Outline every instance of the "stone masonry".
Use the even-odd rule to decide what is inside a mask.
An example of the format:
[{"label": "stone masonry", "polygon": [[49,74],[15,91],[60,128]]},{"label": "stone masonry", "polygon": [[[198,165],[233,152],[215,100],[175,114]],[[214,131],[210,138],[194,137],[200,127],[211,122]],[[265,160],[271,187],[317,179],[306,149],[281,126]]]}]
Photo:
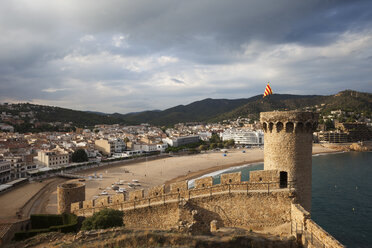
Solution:
[{"label": "stone masonry", "polygon": [[78,182],[75,182],[71,183],[66,183],[59,185],[58,184],[57,191],[58,213],[70,212],[71,210],[71,203],[80,202],[84,201],[85,199],[85,184]]},{"label": "stone masonry", "polygon": [[264,132],[264,170],[277,170],[282,173],[283,178],[287,176],[286,180],[295,182],[296,194],[296,199],[307,211],[311,211],[311,194],[312,172],[312,135],[317,126],[318,115],[311,112],[283,111],[275,111],[273,112],[264,112],[260,114],[260,119]]}]

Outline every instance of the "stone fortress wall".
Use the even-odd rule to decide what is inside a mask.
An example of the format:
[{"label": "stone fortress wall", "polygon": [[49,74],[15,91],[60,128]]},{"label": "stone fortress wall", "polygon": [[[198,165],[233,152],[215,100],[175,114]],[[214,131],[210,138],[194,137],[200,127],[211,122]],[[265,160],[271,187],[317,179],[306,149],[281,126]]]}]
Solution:
[{"label": "stone fortress wall", "polygon": [[[221,184],[213,185],[213,177],[207,177],[195,180],[195,188],[188,190],[188,181],[177,182],[170,185],[170,190],[166,193],[164,185],[154,187],[149,189],[145,196],[143,189],[129,192],[128,195],[121,194],[103,197],[93,200],[71,203],[71,212],[80,216],[90,216],[104,208],[110,208],[124,211],[124,224],[128,227],[140,227],[164,229],[168,229],[176,227],[181,219],[192,222],[192,211],[197,210],[200,220],[208,227],[211,220],[217,220],[220,226],[231,226],[242,227],[257,230],[270,226],[271,227],[290,222],[290,206],[295,190],[291,188],[289,183],[287,188],[280,188],[278,175],[278,171],[253,171],[251,181],[241,181],[241,172],[221,175]],[[262,181],[267,178],[271,179]]]},{"label": "stone fortress wall", "polygon": [[104,208],[111,208],[124,211],[124,226],[135,228],[173,229],[184,230],[194,234],[208,233],[212,226],[214,231],[217,226],[246,228],[255,231],[264,231],[268,228],[286,225],[290,228],[290,234],[296,236],[299,243],[306,247],[345,247],[310,219],[309,212],[311,208],[311,191],[312,133],[317,124],[317,116],[310,112],[297,112],[293,111],[283,112],[271,112],[261,113],[261,120],[265,134],[264,170],[250,172],[250,181],[241,181],[241,173],[221,174],[221,183],[213,186],[213,177],[207,177],[195,180],[195,188],[189,190],[187,181],[177,182],[170,185],[170,191],[166,191],[164,185],[151,188],[145,196],[144,190],[130,191],[128,196],[120,195],[102,197],[96,200],[82,201],[71,204],[71,212],[81,216],[90,216]]}]

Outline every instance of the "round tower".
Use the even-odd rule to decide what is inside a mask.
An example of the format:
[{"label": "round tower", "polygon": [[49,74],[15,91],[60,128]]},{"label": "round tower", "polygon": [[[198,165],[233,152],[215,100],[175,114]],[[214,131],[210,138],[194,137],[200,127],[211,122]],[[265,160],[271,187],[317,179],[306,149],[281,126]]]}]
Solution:
[{"label": "round tower", "polygon": [[58,212],[59,214],[64,213],[70,213],[71,207],[71,203],[83,201],[85,200],[85,185],[84,183],[76,182],[71,182],[67,183],[61,184],[57,186],[57,194]]},{"label": "round tower", "polygon": [[312,165],[312,144],[313,132],[317,127],[318,115],[311,112],[285,111],[276,111],[272,112],[261,112],[260,119],[264,133],[264,170],[276,170],[280,171],[281,185],[283,180],[293,182],[296,192],[296,201],[303,206],[306,210],[310,212],[311,208]]}]

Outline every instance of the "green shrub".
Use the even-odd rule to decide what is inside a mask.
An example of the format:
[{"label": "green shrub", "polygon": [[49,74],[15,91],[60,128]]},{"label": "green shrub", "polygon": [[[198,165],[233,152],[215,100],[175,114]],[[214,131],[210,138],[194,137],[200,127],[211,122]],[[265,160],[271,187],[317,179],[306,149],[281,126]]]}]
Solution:
[{"label": "green shrub", "polygon": [[[46,215],[48,214],[31,215],[31,225],[33,229],[27,231],[17,232],[14,236],[14,240],[19,241],[37,235],[41,233],[52,232],[61,232],[65,233],[72,232],[76,232],[78,229],[78,217],[73,214],[65,213],[61,215]],[[36,229],[35,227],[40,227]]]},{"label": "green shrub", "polygon": [[30,217],[32,229],[39,229],[48,228],[51,226],[63,225],[63,220],[61,215],[49,214],[34,214],[30,216]]},{"label": "green shrub", "polygon": [[104,209],[99,212],[93,214],[93,216],[87,218],[83,221],[82,226],[82,230],[101,229],[109,228],[112,227],[123,226],[123,212],[118,210],[110,209]]}]

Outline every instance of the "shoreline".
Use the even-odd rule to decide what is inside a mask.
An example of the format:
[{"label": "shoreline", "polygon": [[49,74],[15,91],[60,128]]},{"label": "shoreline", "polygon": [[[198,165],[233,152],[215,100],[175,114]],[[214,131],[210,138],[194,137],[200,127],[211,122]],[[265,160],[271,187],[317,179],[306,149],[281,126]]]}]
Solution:
[{"label": "shoreline", "polygon": [[[262,163],[264,162],[264,159],[254,160],[248,162],[241,162],[219,166],[217,166],[200,170],[199,171],[187,173],[186,175],[182,175],[167,181],[164,183],[167,188],[171,183],[179,182],[177,181],[191,180],[195,179],[207,174],[222,170],[227,169],[238,166],[251,165],[255,164],[256,163]],[[335,150],[333,151],[324,151],[314,152],[313,151],[312,156],[317,155],[321,155],[334,154],[343,153],[346,151],[339,151]]]},{"label": "shoreline", "polygon": [[[123,181],[123,186],[128,192],[133,190],[142,189],[146,191],[152,187],[164,184],[167,191],[171,183],[178,181],[189,180],[197,178],[206,174],[234,167],[263,162],[264,158],[264,154],[263,149],[255,148],[247,149],[243,154],[242,149],[229,149],[226,157],[220,152],[209,152],[193,155],[170,156],[166,155],[129,161],[118,162],[99,167],[91,168],[75,172],[85,176],[90,176],[94,173],[99,177],[95,179],[85,181],[86,187],[86,200],[90,200],[99,195],[105,188],[109,195],[116,195],[115,191],[110,188],[114,182]],[[29,198],[38,193],[31,190],[39,182],[34,182],[21,187],[21,190],[6,193],[0,197],[0,203],[5,204],[0,209],[7,216],[14,216],[13,209],[24,208],[24,202],[27,201],[21,191],[30,193]],[[37,207],[32,207],[32,213],[47,213],[52,214],[57,212],[57,206],[56,187],[49,188],[42,197],[34,197],[35,201],[42,200],[44,203]],[[338,152],[337,150],[324,147],[320,145],[313,145],[313,154],[325,154]],[[138,180],[141,185],[134,187],[127,186],[134,180]],[[15,203],[13,208],[4,211],[8,201]],[[23,205],[15,199],[23,199]],[[51,181],[57,181],[59,178],[52,178]]]}]

